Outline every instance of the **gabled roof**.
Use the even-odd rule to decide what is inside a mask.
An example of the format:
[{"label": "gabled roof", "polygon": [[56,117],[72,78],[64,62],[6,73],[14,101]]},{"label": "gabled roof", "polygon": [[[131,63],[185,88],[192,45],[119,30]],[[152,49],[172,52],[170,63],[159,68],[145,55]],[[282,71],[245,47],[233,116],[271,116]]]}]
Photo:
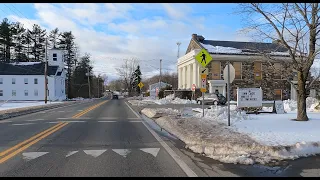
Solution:
[{"label": "gabled roof", "polygon": [[[0,62],[0,75],[44,75],[45,64],[44,62],[38,63],[34,63],[26,64],[28,63],[20,64],[15,64],[17,65],[5,63]],[[58,70],[58,66],[48,66],[48,75],[55,75],[57,70]]]}]

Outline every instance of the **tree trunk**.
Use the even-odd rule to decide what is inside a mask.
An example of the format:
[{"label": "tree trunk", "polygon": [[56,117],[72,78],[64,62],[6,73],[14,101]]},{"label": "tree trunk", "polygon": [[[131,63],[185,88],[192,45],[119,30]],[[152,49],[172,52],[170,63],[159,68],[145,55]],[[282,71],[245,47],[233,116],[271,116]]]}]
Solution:
[{"label": "tree trunk", "polygon": [[298,109],[297,115],[297,119],[295,120],[302,121],[308,121],[308,118],[306,110],[306,78],[304,77],[302,72],[298,72],[298,81],[297,98],[297,111]]}]

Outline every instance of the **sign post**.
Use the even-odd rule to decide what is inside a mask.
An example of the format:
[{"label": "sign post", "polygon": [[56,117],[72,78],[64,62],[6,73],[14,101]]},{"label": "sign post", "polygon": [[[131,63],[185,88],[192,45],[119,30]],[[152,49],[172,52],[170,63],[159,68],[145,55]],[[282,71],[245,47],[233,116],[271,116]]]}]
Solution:
[{"label": "sign post", "polygon": [[235,71],[234,67],[230,64],[230,61],[228,61],[228,63],[224,70],[224,74],[223,74],[225,82],[226,80],[227,82],[227,92],[228,108],[228,126],[230,126],[230,83],[232,83],[235,78]]},{"label": "sign post", "polygon": [[201,74],[201,79],[202,79],[201,83],[201,87],[200,90],[202,93],[202,101],[203,99],[202,104],[203,116],[204,118],[204,94],[206,91],[206,81],[207,75],[205,74]]},{"label": "sign post", "polygon": [[202,81],[200,90],[202,93],[202,102],[203,116],[204,118],[204,94],[206,91],[206,80],[208,72],[208,70],[209,69],[205,68],[212,60],[213,59],[207,51],[206,49],[201,49],[201,50],[195,57],[195,58],[202,67],[203,67],[200,72]]},{"label": "sign post", "polygon": [[192,92],[192,98],[194,101],[195,97],[195,93],[196,85],[194,84],[192,84],[192,90],[191,88]]}]

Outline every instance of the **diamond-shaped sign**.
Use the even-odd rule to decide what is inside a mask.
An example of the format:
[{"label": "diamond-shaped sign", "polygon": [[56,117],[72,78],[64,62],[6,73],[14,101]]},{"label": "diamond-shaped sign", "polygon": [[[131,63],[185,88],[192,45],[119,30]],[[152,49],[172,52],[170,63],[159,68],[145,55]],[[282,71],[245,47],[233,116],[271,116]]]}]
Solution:
[{"label": "diamond-shaped sign", "polygon": [[141,89],[144,85],[141,81],[138,85],[140,89]]},{"label": "diamond-shaped sign", "polygon": [[196,60],[200,63],[202,67],[205,67],[211,62],[212,58],[208,52],[204,49],[202,49],[195,57]]}]

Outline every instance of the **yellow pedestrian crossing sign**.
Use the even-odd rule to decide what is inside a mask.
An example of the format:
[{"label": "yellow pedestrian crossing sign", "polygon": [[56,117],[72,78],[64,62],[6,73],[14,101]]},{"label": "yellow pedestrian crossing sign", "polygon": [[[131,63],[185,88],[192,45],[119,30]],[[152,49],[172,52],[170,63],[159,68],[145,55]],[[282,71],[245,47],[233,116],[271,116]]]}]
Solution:
[{"label": "yellow pedestrian crossing sign", "polygon": [[144,85],[141,81],[138,85],[140,89],[141,89]]},{"label": "yellow pedestrian crossing sign", "polygon": [[195,57],[196,60],[204,67],[205,67],[211,62],[212,58],[208,52],[204,49],[202,49]]}]

